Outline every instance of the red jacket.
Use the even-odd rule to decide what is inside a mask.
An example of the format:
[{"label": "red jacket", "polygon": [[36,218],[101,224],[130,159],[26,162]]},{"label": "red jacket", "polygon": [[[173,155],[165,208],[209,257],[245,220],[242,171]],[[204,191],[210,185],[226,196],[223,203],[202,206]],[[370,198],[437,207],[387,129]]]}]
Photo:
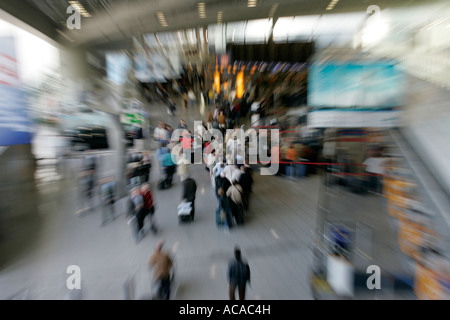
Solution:
[{"label": "red jacket", "polygon": [[144,200],[144,208],[146,209],[150,209],[154,204],[153,195],[152,197],[152,193],[149,189],[147,192],[142,192],[140,193]]}]

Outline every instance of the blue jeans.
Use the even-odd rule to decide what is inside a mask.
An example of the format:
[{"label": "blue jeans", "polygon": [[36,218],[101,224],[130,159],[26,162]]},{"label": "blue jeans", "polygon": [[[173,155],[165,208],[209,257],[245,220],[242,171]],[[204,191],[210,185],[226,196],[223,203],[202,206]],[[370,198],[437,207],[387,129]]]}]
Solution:
[{"label": "blue jeans", "polygon": [[230,228],[232,227],[232,219],[231,210],[228,202],[228,198],[226,197],[222,198],[218,196],[218,205],[216,208],[216,225],[221,225],[222,223],[220,216],[220,213],[222,209],[225,213],[226,219],[225,221],[227,226]]},{"label": "blue jeans", "polygon": [[290,177],[296,177],[297,175],[297,165],[293,163],[290,163],[286,165],[286,175]]}]

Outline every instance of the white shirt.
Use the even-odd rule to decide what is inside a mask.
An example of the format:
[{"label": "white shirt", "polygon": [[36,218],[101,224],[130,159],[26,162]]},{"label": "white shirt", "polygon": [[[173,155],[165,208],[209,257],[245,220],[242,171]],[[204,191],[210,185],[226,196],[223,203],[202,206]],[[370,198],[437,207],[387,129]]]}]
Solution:
[{"label": "white shirt", "polygon": [[168,132],[167,130],[163,128],[157,127],[154,131],[154,138],[157,139],[168,140]]},{"label": "white shirt", "polygon": [[380,174],[384,174],[384,163],[386,160],[386,158],[378,157],[370,157],[365,160],[363,164],[367,166],[366,169],[367,172],[371,173]]},{"label": "white shirt", "polygon": [[225,175],[226,178],[232,183],[234,179],[239,180],[241,172],[235,165],[227,165],[223,171]]},{"label": "white shirt", "polygon": [[223,170],[224,170],[226,166],[225,166],[222,168],[220,163],[216,163],[213,169],[213,174],[214,172],[215,177],[218,177]]},{"label": "white shirt", "polygon": [[251,111],[255,112],[256,111],[260,108],[260,102],[256,102],[252,103],[251,107]]}]

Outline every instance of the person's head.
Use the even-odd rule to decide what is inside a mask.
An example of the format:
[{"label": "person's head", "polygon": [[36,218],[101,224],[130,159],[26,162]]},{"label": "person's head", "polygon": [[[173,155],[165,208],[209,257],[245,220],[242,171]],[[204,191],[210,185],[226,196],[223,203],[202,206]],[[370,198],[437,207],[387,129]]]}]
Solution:
[{"label": "person's head", "polygon": [[236,260],[240,261],[242,259],[241,252],[240,248],[237,245],[234,249],[234,255],[236,259]]},{"label": "person's head", "polygon": [[159,123],[159,127],[161,128],[165,128],[165,123],[161,121]]},{"label": "person's head", "polygon": [[238,182],[235,178],[232,182],[233,186],[234,185],[238,184]]}]

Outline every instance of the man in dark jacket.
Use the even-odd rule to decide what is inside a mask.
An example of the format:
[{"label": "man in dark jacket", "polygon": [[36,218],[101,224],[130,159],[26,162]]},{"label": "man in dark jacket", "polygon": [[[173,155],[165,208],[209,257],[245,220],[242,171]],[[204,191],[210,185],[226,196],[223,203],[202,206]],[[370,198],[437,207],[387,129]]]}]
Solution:
[{"label": "man in dark jacket", "polygon": [[252,189],[253,180],[252,175],[250,171],[250,168],[246,166],[242,166],[241,168],[242,174],[240,175],[238,183],[242,187],[243,191],[242,199],[243,201],[243,206],[246,211],[249,207],[249,199]]},{"label": "man in dark jacket", "polygon": [[195,212],[195,204],[196,192],[197,188],[195,180],[194,180],[187,175],[185,175],[182,179],[182,199],[186,201],[187,202],[191,202],[192,204],[192,209],[191,216],[192,220],[194,220]]},{"label": "man in dark jacket", "polygon": [[216,185],[216,196],[218,201],[218,205],[216,208],[216,224],[219,228],[223,223],[221,220],[221,210],[225,215],[225,219],[224,224],[225,222],[226,231],[232,227],[232,216],[228,198],[226,194],[228,190],[231,185],[230,181],[225,177],[225,173],[221,171],[221,174],[217,177],[215,181]]},{"label": "man in dark jacket", "polygon": [[228,265],[227,277],[229,284],[229,296],[230,300],[235,300],[235,294],[236,288],[238,288],[239,296],[239,300],[245,300],[245,295],[246,287],[247,283],[250,283],[250,267],[246,262],[242,260],[241,253],[239,247],[235,247],[234,253],[235,259],[231,260]]}]

